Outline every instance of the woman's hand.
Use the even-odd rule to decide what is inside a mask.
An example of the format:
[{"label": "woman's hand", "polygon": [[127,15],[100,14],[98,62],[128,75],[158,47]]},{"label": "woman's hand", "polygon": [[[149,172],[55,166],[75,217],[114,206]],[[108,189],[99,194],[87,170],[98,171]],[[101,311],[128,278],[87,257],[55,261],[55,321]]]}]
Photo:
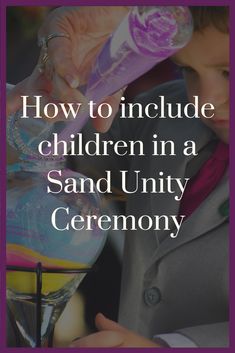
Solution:
[{"label": "woman's hand", "polygon": [[[63,7],[53,10],[48,16],[39,31],[38,38],[47,38],[49,34],[62,33],[67,37],[56,37],[48,41],[48,52],[49,58],[44,72],[37,64],[31,76],[19,84],[8,94],[7,101],[7,114],[12,113],[21,108],[22,102],[21,95],[28,95],[31,102],[35,102],[34,95],[42,95],[41,104],[42,113],[46,104],[59,102],[68,103],[79,102],[87,105],[86,99],[83,94],[79,91],[78,86],[86,83],[93,63],[98,52],[109,36],[122,20],[130,8],[123,6],[114,7],[110,6],[101,7],[103,6],[93,7],[86,6],[84,7]],[[119,107],[120,99],[124,91],[120,91],[104,100],[112,106],[113,115],[108,119],[97,118],[92,120],[94,127],[99,131],[104,132],[108,130]],[[63,120],[63,115],[58,113],[58,120]],[[47,74],[53,72],[52,77]],[[41,59],[39,59],[39,64],[41,63]]]},{"label": "woman's hand", "polygon": [[75,88],[85,83],[90,73],[92,64],[98,52],[109,36],[122,20],[128,11],[128,7],[120,6],[115,7],[111,6],[93,6],[61,7],[51,12],[43,24],[38,34],[39,39],[45,38],[54,33],[62,33],[69,37],[55,37],[48,42],[48,52],[50,60],[54,67],[55,71],[60,77],[64,79],[71,88]]},{"label": "woman's hand", "polygon": [[[65,103],[78,102],[86,104],[86,99],[77,88],[86,83],[97,55],[103,45],[109,36],[115,29],[129,11],[129,7],[121,6],[115,7],[109,6],[101,7],[103,6],[91,7],[61,7],[51,12],[39,31],[39,38],[47,38],[50,34],[57,33],[63,33],[67,37],[58,37],[51,39],[48,43],[48,47],[49,63],[53,68],[54,73],[53,78],[54,96],[60,101]],[[112,115],[107,119],[102,119],[97,115],[96,119],[92,119],[92,123],[96,130],[103,132],[108,130],[119,108],[120,99],[124,91],[122,89],[110,97],[106,97],[105,102],[111,104],[112,108]]]}]

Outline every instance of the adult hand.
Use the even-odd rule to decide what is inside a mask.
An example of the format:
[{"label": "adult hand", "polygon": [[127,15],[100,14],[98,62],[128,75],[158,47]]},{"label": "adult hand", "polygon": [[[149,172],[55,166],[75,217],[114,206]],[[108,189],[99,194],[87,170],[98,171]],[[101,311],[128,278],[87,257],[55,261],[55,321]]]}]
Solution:
[{"label": "adult hand", "polygon": [[152,341],[141,336],[123,327],[117,323],[113,321],[108,319],[102,314],[97,314],[95,322],[97,328],[99,332],[92,334],[73,342],[69,347],[136,347],[151,347],[160,348],[161,346]]},{"label": "adult hand", "polygon": [[40,29],[38,35],[39,38],[47,38],[50,34],[57,33],[63,33],[70,38],[62,37],[55,37],[48,42],[48,49],[49,57],[57,74],[66,81],[71,88],[77,88],[79,84],[84,84],[88,77],[93,63],[98,52],[109,36],[128,12],[128,7],[122,6],[113,7],[113,6],[86,6],[82,7],[61,7],[51,12]]},{"label": "adult hand", "polygon": [[[50,34],[57,33],[63,33],[67,37],[55,37],[48,42],[48,50],[49,60],[48,65],[53,68],[54,73],[53,78],[53,95],[60,101],[66,103],[77,102],[86,103],[86,98],[77,90],[78,86],[85,84],[90,74],[92,65],[95,60],[97,54],[109,36],[122,20],[129,10],[129,8],[124,6],[113,7],[108,5],[104,7],[100,6],[94,7],[87,6],[83,7],[61,7],[51,12],[39,31],[38,38],[47,38]],[[113,115],[108,119],[102,119],[97,116],[97,119],[92,119],[94,127],[98,130],[103,132],[108,130],[119,107],[120,99],[123,93],[123,89],[111,97],[107,97],[106,102],[112,105]]]},{"label": "adult hand", "polygon": [[[48,42],[49,66],[54,70],[53,79],[48,76],[48,70],[41,72],[37,66],[29,77],[14,87],[7,96],[7,113],[10,114],[21,108],[22,104],[21,95],[29,95],[29,102],[35,102],[34,95],[41,95],[41,111],[43,112],[44,106],[49,103],[56,103],[61,102],[68,103],[79,102],[85,104],[87,100],[76,87],[85,83],[89,75],[93,63],[98,52],[108,37],[118,25],[130,9],[124,6],[113,7],[109,6],[101,7],[103,6],[93,7],[86,6],[84,7],[63,7],[53,10],[48,16],[39,31],[39,38],[46,37],[50,34],[55,33],[63,33],[70,37],[57,37],[52,39]],[[121,90],[111,97],[107,97],[106,102],[112,105],[113,115],[108,119],[103,119],[98,117],[92,120],[94,127],[98,130],[103,132],[108,130],[118,109],[123,90]],[[58,120],[62,120],[64,115],[58,114]],[[56,120],[49,119],[50,123]]]}]

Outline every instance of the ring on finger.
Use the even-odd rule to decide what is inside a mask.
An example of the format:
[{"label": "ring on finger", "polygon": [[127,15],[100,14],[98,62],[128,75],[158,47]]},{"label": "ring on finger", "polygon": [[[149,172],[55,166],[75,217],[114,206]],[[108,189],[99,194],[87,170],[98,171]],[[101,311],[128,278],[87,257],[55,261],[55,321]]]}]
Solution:
[{"label": "ring on finger", "polygon": [[48,46],[49,41],[53,39],[54,38],[62,37],[70,39],[70,36],[66,33],[60,32],[50,33],[47,37],[42,37],[38,39],[38,46],[44,49],[49,47]]},{"label": "ring on finger", "polygon": [[39,61],[37,67],[37,68],[40,73],[44,73],[46,65],[49,59],[49,55],[48,54],[47,48],[43,48],[40,54]]}]

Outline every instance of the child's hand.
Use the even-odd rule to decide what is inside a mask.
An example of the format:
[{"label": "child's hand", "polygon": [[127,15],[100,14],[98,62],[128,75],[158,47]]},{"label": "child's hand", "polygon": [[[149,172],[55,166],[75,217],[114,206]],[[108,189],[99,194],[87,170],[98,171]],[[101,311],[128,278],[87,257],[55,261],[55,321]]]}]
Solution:
[{"label": "child's hand", "polygon": [[128,330],[121,326],[117,323],[113,321],[108,319],[101,314],[98,314],[95,320],[97,328],[99,332],[92,334],[73,342],[69,347],[161,347],[161,346],[152,341],[145,338],[133,332]]}]

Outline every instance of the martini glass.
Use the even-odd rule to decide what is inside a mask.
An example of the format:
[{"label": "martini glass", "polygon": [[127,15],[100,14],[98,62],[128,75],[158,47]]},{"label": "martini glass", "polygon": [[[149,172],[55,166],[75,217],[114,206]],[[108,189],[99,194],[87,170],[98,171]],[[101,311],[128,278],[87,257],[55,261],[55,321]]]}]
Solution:
[{"label": "martini glass", "polygon": [[[48,163],[36,161],[32,163],[25,163],[23,170],[21,165],[13,165],[8,174],[7,209],[7,300],[9,311],[15,327],[20,338],[21,346],[38,347],[45,344],[53,330],[55,324],[67,303],[85,276],[92,268],[104,245],[106,238],[106,233],[99,228],[95,222],[88,227],[85,215],[95,215],[99,217],[101,210],[101,201],[98,192],[91,193],[86,190],[78,195],[61,192],[57,196],[46,193],[49,185],[53,191],[54,186],[49,184],[42,171],[46,172],[46,168],[63,170],[59,181],[63,182],[69,176],[77,180],[78,188],[84,176],[67,169],[62,169],[63,162]],[[71,217],[78,216],[84,218],[83,229],[79,230],[71,229],[60,231],[52,226],[51,217],[54,209],[69,210],[69,215],[65,212],[59,214],[56,221],[58,227],[65,227]]]}]

